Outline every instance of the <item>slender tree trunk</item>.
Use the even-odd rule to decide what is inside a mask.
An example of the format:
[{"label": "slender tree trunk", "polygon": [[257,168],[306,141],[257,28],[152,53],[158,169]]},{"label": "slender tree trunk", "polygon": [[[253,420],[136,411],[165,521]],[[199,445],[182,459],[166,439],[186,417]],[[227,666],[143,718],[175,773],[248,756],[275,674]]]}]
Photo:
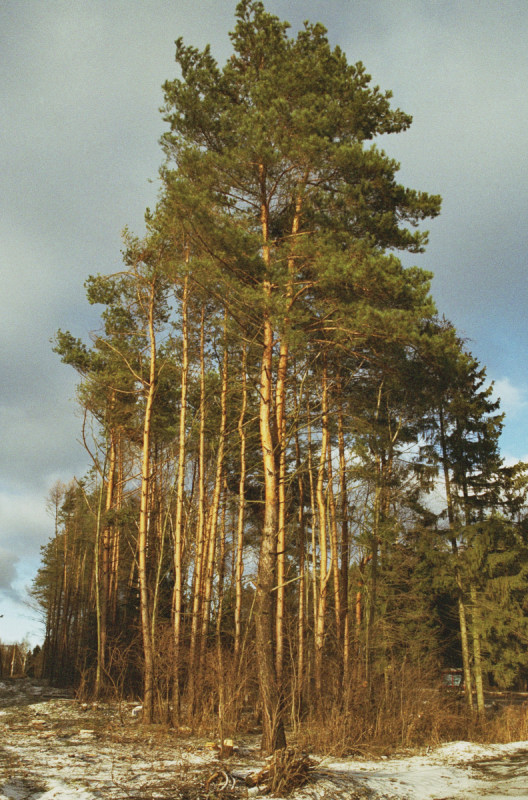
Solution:
[{"label": "slender tree trunk", "polygon": [[242,374],[241,403],[240,413],[238,421],[238,432],[240,444],[240,472],[238,502],[237,535],[235,575],[234,654],[235,663],[237,667],[240,655],[242,603],[242,580],[244,564],[243,559],[244,535],[245,500],[246,460],[246,443],[245,420],[247,405],[247,376],[246,372],[247,360],[247,348],[243,349],[241,371]]},{"label": "slender tree trunk", "polygon": [[226,435],[227,417],[228,365],[227,334],[227,311],[224,316],[224,350],[221,387],[221,412],[217,454],[215,482],[207,528],[207,566],[205,572],[202,623],[199,675],[202,674],[205,658],[205,653],[208,625],[209,627],[210,610],[214,572],[218,519],[223,482],[224,458]]},{"label": "slender tree trunk", "polygon": [[473,654],[477,709],[478,716],[483,719],[485,715],[485,706],[483,686],[482,661],[481,654],[481,620],[480,609],[478,605],[476,585],[472,582],[470,587],[471,607],[471,621],[473,645]]},{"label": "slender tree trunk", "polygon": [[[313,619],[313,628],[315,632],[318,609],[318,603],[319,597],[317,575],[317,511],[315,495],[314,477],[312,451],[312,430],[310,405],[308,400],[307,407],[307,428],[308,450],[308,470],[310,493],[311,523],[311,575]],[[315,637],[314,639],[314,650],[315,648]]]},{"label": "slender tree trunk", "polygon": [[341,625],[342,619],[341,604],[340,581],[339,556],[339,548],[337,522],[336,507],[333,485],[332,450],[330,440],[328,446],[327,470],[328,480],[328,504],[330,515],[330,535],[332,570],[335,621],[336,629],[336,636],[338,648],[341,658],[341,668],[342,666],[342,630]]},{"label": "slender tree trunk", "polygon": [[216,667],[217,673],[219,734],[220,742],[220,752],[223,753],[224,745],[225,723],[226,695],[225,675],[222,640],[223,609],[225,570],[226,540],[226,518],[227,486],[224,478],[224,486],[221,517],[219,557],[217,570],[218,578],[218,606],[216,622],[216,638],[217,660]]},{"label": "slender tree trunk", "polygon": [[382,494],[382,473],[381,456],[377,455],[376,468],[376,482],[374,500],[373,517],[369,559],[371,563],[369,592],[367,597],[369,601],[365,635],[365,677],[370,691],[371,670],[374,628],[374,624],[376,615],[378,572],[379,546]]},{"label": "slender tree trunk", "polygon": [[443,411],[441,407],[439,411],[440,433],[440,440],[448,516],[448,520],[451,533],[451,544],[455,562],[455,577],[457,588],[457,601],[459,617],[459,623],[464,679],[464,689],[468,707],[473,711],[473,698],[469,643],[466,610],[464,600],[464,592],[458,559],[458,550],[455,532],[455,517],[448,461]]},{"label": "slender tree trunk", "polygon": [[[113,629],[115,628],[117,620],[118,597],[119,589],[120,547],[120,530],[118,525],[113,525],[112,530],[111,555],[109,587],[110,621]],[[123,492],[123,449],[121,435],[119,431],[116,434],[115,497],[114,504],[116,511],[122,508]]]},{"label": "slender tree trunk", "polygon": [[340,578],[341,612],[342,616],[341,625],[343,640],[343,685],[348,687],[350,670],[350,617],[348,589],[349,581],[349,556],[348,509],[348,497],[346,473],[345,445],[343,415],[342,390],[341,382],[339,379],[338,388],[338,436],[339,458],[339,481],[341,504],[341,567]]},{"label": "slender tree trunk", "polygon": [[156,342],[154,326],[154,311],[155,287],[154,282],[150,287],[150,293],[148,309],[148,332],[150,344],[150,370],[146,398],[143,428],[143,443],[141,473],[141,491],[138,542],[138,574],[140,594],[140,612],[143,641],[144,661],[144,685],[143,720],[147,725],[153,721],[154,699],[154,670],[153,643],[151,635],[147,565],[147,558],[150,488],[150,440],[151,422],[156,386]]},{"label": "slender tree trunk", "polygon": [[301,455],[298,426],[296,426],[295,435],[296,466],[298,485],[298,525],[299,529],[298,542],[298,561],[299,575],[298,598],[297,641],[297,693],[293,698],[294,708],[294,720],[299,720],[302,713],[304,691],[305,659],[306,598],[305,561],[306,540],[304,506],[304,483],[301,468]]},{"label": "slender tree trunk", "polygon": [[292,223],[292,236],[291,251],[288,260],[288,279],[286,288],[287,308],[279,350],[279,358],[275,396],[275,402],[278,448],[278,510],[276,616],[275,622],[276,632],[276,666],[277,680],[281,683],[284,660],[284,636],[285,590],[286,534],[286,450],[287,446],[286,425],[286,385],[288,372],[290,313],[293,300],[293,283],[295,271],[295,253],[296,238],[299,230],[302,196],[300,191],[297,198],[294,216]]},{"label": "slender tree trunk", "polygon": [[198,639],[201,626],[203,595],[203,580],[207,558],[206,553],[206,534],[205,459],[205,310],[202,304],[200,331],[200,379],[199,444],[198,481],[199,487],[198,510],[198,519],[193,587],[192,615],[189,660],[189,689],[191,712],[194,712],[196,673],[197,669],[196,655],[198,648]]},{"label": "slender tree trunk", "polygon": [[[285,746],[281,689],[277,680],[274,650],[273,592],[275,587],[278,525],[277,480],[273,435],[272,412],[273,382],[272,378],[273,360],[273,332],[269,308],[271,296],[271,284],[267,279],[264,283],[263,342],[260,381],[260,402],[259,419],[264,481],[264,517],[259,558],[255,604],[256,636],[259,681],[263,718],[263,751],[270,752]],[[269,276],[270,266],[269,233],[269,212],[267,201],[265,168],[261,164],[260,175],[262,194],[261,214],[262,234],[262,255]]]},{"label": "slender tree trunk", "polygon": [[96,698],[101,694],[104,669],[105,635],[104,634],[105,630],[103,621],[102,578],[101,552],[102,550],[102,520],[105,466],[101,472],[101,484],[99,492],[96,513],[95,550],[95,563],[94,567],[95,587],[95,597],[97,628],[97,656],[96,675],[94,692]]},{"label": "slender tree trunk", "polygon": [[[98,660],[95,695],[98,696],[102,688],[103,673],[106,667],[106,655],[107,649],[110,584],[111,554],[113,531],[113,527],[105,522],[102,537],[102,570],[100,592],[100,622],[99,637]],[[105,512],[107,515],[114,505],[114,495],[116,460],[116,446],[115,433],[112,428],[109,433],[110,441],[109,449],[105,504]],[[104,481],[104,473],[101,480]]]},{"label": "slender tree trunk", "polygon": [[331,571],[328,567],[327,540],[327,522],[326,505],[324,489],[324,477],[327,464],[328,440],[328,399],[327,368],[326,359],[323,366],[322,387],[322,421],[321,448],[316,491],[318,514],[320,566],[319,567],[319,586],[317,612],[315,624],[315,680],[318,705],[322,703],[323,670],[323,655],[325,639],[326,624],[327,586]]},{"label": "slender tree trunk", "polygon": [[176,508],[174,528],[174,566],[173,615],[174,658],[173,671],[173,721],[178,722],[179,712],[181,657],[182,588],[183,529],[186,444],[187,388],[188,380],[188,304],[189,276],[185,274],[181,306],[182,328],[182,356],[179,429],[177,482],[176,487]]},{"label": "slender tree trunk", "polygon": [[275,626],[275,652],[277,681],[281,681],[283,668],[284,654],[285,577],[286,523],[286,433],[285,394],[288,354],[288,345],[287,341],[282,340],[280,345],[276,392],[276,420],[278,443],[278,511],[276,593]]}]

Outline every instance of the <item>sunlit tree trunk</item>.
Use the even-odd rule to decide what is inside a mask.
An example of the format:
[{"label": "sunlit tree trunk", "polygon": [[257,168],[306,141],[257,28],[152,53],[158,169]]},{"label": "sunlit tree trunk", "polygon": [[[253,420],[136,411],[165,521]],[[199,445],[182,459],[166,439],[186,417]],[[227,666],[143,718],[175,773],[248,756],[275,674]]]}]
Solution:
[{"label": "sunlit tree trunk", "polygon": [[439,411],[440,435],[440,441],[448,517],[449,526],[452,535],[450,540],[455,561],[455,577],[457,588],[457,599],[464,679],[464,689],[468,707],[473,711],[473,699],[469,644],[466,609],[464,601],[464,592],[458,557],[458,549],[455,532],[455,513],[453,505],[453,500],[446,445],[444,415],[441,407]]},{"label": "sunlit tree trunk", "polygon": [[150,346],[150,363],[149,378],[146,388],[145,409],[144,413],[141,473],[141,490],[138,541],[138,575],[140,594],[140,612],[144,659],[144,684],[143,719],[146,724],[150,724],[153,718],[154,702],[154,670],[153,645],[151,634],[147,564],[148,532],[149,522],[150,468],[150,445],[151,423],[156,386],[156,340],[154,326],[154,313],[155,285],[153,281],[149,287],[148,310],[148,334]]},{"label": "sunlit tree trunk", "polygon": [[242,599],[242,580],[244,565],[243,557],[244,539],[245,497],[246,465],[246,441],[245,420],[247,405],[247,376],[246,372],[247,362],[247,348],[243,348],[241,371],[242,386],[241,391],[241,405],[238,423],[238,432],[240,444],[240,471],[238,501],[237,534],[236,553],[235,582],[234,643],[234,656],[237,667],[240,655],[241,633]]},{"label": "sunlit tree trunk", "polygon": [[485,714],[485,706],[483,684],[482,662],[481,651],[481,621],[480,608],[478,604],[477,591],[474,582],[471,582],[470,590],[471,604],[471,621],[473,645],[474,668],[477,708],[477,712],[479,717],[483,718]]},{"label": "sunlit tree trunk", "polygon": [[339,552],[336,506],[333,483],[332,450],[330,440],[328,446],[327,470],[328,480],[327,478],[328,505],[330,516],[330,537],[333,587],[334,609],[338,651],[342,658],[341,644],[342,646],[342,637],[341,620],[342,622],[340,583]]},{"label": "sunlit tree trunk", "polygon": [[218,521],[224,474],[224,459],[226,436],[227,412],[228,372],[227,327],[227,314],[224,314],[224,349],[221,384],[220,413],[220,423],[219,427],[215,479],[207,525],[206,542],[204,548],[207,560],[204,576],[202,622],[200,648],[200,662],[197,674],[201,675],[204,667],[207,637],[209,622],[214,573]]},{"label": "sunlit tree trunk", "polygon": [[174,648],[173,683],[173,720],[178,721],[179,711],[181,656],[182,591],[183,526],[186,443],[187,391],[189,362],[188,351],[188,307],[189,275],[184,275],[183,288],[181,307],[182,343],[182,355],[180,401],[177,478],[176,489],[176,506],[174,528],[174,568],[173,623]]},{"label": "sunlit tree trunk", "polygon": [[311,525],[311,571],[313,627],[315,631],[318,610],[318,602],[319,596],[317,574],[317,513],[312,451],[312,426],[310,404],[308,400],[307,407],[307,433],[308,455],[308,473],[310,493]]},{"label": "sunlit tree trunk", "polygon": [[[119,579],[120,557],[120,530],[119,525],[114,525],[111,545],[109,586],[110,620],[112,627],[115,628],[117,618]],[[123,496],[123,449],[121,432],[116,431],[116,459],[115,482],[115,495],[114,506],[117,512],[122,508]]]},{"label": "sunlit tree trunk", "polygon": [[[102,535],[102,562],[100,594],[100,618],[98,660],[95,694],[98,695],[102,687],[102,680],[106,665],[106,659],[109,615],[111,559],[114,532],[113,526],[105,522]],[[110,428],[109,437],[108,466],[106,474],[105,516],[114,507],[114,496],[116,461],[117,456],[115,431]],[[114,400],[110,405],[113,406]]]},{"label": "sunlit tree trunk", "polygon": [[104,672],[104,661],[106,633],[106,621],[103,622],[103,614],[106,609],[106,603],[102,599],[103,589],[101,556],[102,554],[102,536],[103,538],[102,523],[105,467],[102,468],[100,479],[100,488],[98,492],[98,498],[97,507],[95,511],[95,543],[94,547],[95,559],[94,571],[95,585],[95,598],[97,633],[97,657],[96,674],[94,690],[95,697],[98,697],[102,689],[103,676]]},{"label": "sunlit tree trunk", "polygon": [[295,272],[295,261],[294,254],[297,234],[299,230],[302,202],[300,193],[298,193],[291,231],[291,251],[288,261],[288,278],[286,288],[286,317],[283,322],[283,331],[279,348],[279,357],[275,395],[275,405],[278,453],[278,507],[276,601],[275,621],[276,637],[276,673],[278,682],[281,683],[284,658],[285,575],[286,549],[286,450],[287,446],[286,425],[286,387],[288,370],[290,313],[293,300],[293,284]]},{"label": "sunlit tree trunk", "polygon": [[327,528],[327,512],[324,488],[325,469],[327,465],[327,458],[329,438],[328,425],[328,394],[327,365],[325,359],[323,367],[322,382],[321,447],[316,490],[316,495],[318,514],[319,546],[320,561],[319,568],[319,585],[317,611],[315,626],[315,679],[318,704],[322,702],[323,670],[323,657],[326,628],[327,587],[331,572],[328,565]]},{"label": "sunlit tree trunk", "polygon": [[348,520],[348,496],[346,474],[345,441],[344,432],[342,394],[341,381],[339,379],[338,388],[338,437],[339,459],[339,484],[341,503],[341,562],[340,583],[341,605],[341,626],[343,641],[343,685],[348,687],[350,667],[350,617],[348,589],[349,579],[349,543]]},{"label": "sunlit tree trunk", "polygon": [[[301,452],[299,436],[299,428],[296,424],[295,435],[296,465],[298,489],[298,564],[299,574],[298,597],[297,640],[297,679],[296,694],[293,698],[294,708],[294,717],[296,721],[300,718],[302,710],[304,692],[305,666],[306,590],[305,562],[306,558],[306,540],[304,506],[304,481],[301,466]],[[299,411],[297,403],[296,413],[298,418]]]},{"label": "sunlit tree trunk", "polygon": [[196,549],[194,563],[192,610],[191,632],[189,658],[189,690],[191,710],[195,701],[195,690],[197,665],[196,658],[202,613],[204,573],[206,568],[207,554],[207,549],[205,541],[206,530],[205,453],[205,424],[206,420],[205,405],[205,310],[203,304],[201,310],[200,335],[200,389],[199,422],[198,491],[198,518],[196,538]]},{"label": "sunlit tree trunk", "polygon": [[[263,718],[263,749],[269,753],[285,745],[285,738],[280,691],[277,679],[274,647],[273,592],[275,588],[276,570],[278,514],[277,481],[272,415],[273,381],[273,331],[269,307],[272,289],[269,278],[263,282],[263,315],[262,326],[263,332],[260,379],[260,396],[259,421],[264,483],[263,524],[258,569],[255,606],[256,641],[259,681]],[[261,164],[259,172],[261,187],[262,256],[267,273],[270,274],[269,215],[265,167]]]}]

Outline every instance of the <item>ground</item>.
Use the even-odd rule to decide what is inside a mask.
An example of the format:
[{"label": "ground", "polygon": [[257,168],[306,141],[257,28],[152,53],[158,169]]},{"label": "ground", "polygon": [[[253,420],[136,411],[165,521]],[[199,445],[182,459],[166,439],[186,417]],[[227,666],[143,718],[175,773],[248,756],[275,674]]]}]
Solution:
[{"label": "ground", "polygon": [[[265,786],[249,786],[250,778],[265,770],[267,762],[259,755],[257,738],[240,739],[232,756],[221,761],[212,741],[154,729],[145,731],[140,721],[140,716],[131,704],[84,704],[38,682],[24,679],[0,681],[0,800],[94,800],[101,798],[112,800],[205,800],[265,797]],[[482,746],[461,742],[444,745],[429,752],[375,760],[313,757],[307,784],[293,793],[294,800],[404,800],[451,800],[528,798],[528,741],[507,745]]]}]

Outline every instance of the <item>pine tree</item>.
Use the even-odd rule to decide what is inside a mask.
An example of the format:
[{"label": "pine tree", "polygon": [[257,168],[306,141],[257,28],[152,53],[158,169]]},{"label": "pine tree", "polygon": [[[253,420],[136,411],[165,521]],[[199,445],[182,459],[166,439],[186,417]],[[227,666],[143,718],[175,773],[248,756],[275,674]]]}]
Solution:
[{"label": "pine tree", "polygon": [[[232,316],[250,319],[260,340],[260,430],[264,499],[256,609],[261,694],[265,721],[264,745],[269,751],[284,744],[280,674],[281,657],[275,658],[273,642],[281,647],[280,624],[275,634],[273,591],[284,578],[284,515],[286,390],[291,346],[309,315],[321,329],[323,308],[328,314],[328,287],[338,279],[348,293],[354,287],[353,270],[359,264],[358,281],[373,268],[390,275],[394,262],[380,258],[385,247],[420,251],[427,237],[407,227],[439,212],[439,198],[403,188],[394,178],[398,165],[374,146],[363,146],[378,135],[406,130],[411,117],[390,107],[390,94],[373,87],[362,65],[349,66],[340,48],[331,49],[322,25],[307,25],[294,39],[287,36],[288,25],[266,12],[262,3],[244,0],[237,5],[235,30],[231,36],[235,52],[221,70],[207,48],[202,52],[177,40],[176,58],[183,76],[165,85],[166,118],[172,128],[163,138],[168,160],[164,174],[168,193],[181,218],[188,220],[188,236],[214,257]],[[332,327],[343,322],[334,315]]]}]

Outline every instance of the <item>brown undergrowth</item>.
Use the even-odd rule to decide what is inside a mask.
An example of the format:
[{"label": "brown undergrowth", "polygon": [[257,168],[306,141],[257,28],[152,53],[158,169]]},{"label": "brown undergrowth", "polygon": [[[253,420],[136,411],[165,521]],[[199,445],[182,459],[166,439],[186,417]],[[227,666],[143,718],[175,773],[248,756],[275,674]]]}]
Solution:
[{"label": "brown undergrowth", "polygon": [[[367,682],[362,674],[351,676],[346,687],[330,661],[323,697],[318,699],[310,682],[305,686],[302,701],[298,695],[284,698],[285,719],[288,726],[288,744],[307,752],[330,754],[334,756],[387,754],[401,749],[432,747],[447,741],[462,740],[499,743],[528,740],[528,701],[523,705],[519,695],[487,695],[487,709],[483,720],[468,709],[463,692],[444,687],[439,671],[406,663],[393,665]],[[200,688],[191,701],[184,690],[181,696],[177,724],[172,717],[167,686],[159,699],[158,729],[174,728],[184,735],[202,735],[221,741],[259,731],[261,722],[257,683],[252,659],[237,666],[226,657],[220,663],[211,653],[200,676]],[[115,686],[115,700],[120,693]]]}]

